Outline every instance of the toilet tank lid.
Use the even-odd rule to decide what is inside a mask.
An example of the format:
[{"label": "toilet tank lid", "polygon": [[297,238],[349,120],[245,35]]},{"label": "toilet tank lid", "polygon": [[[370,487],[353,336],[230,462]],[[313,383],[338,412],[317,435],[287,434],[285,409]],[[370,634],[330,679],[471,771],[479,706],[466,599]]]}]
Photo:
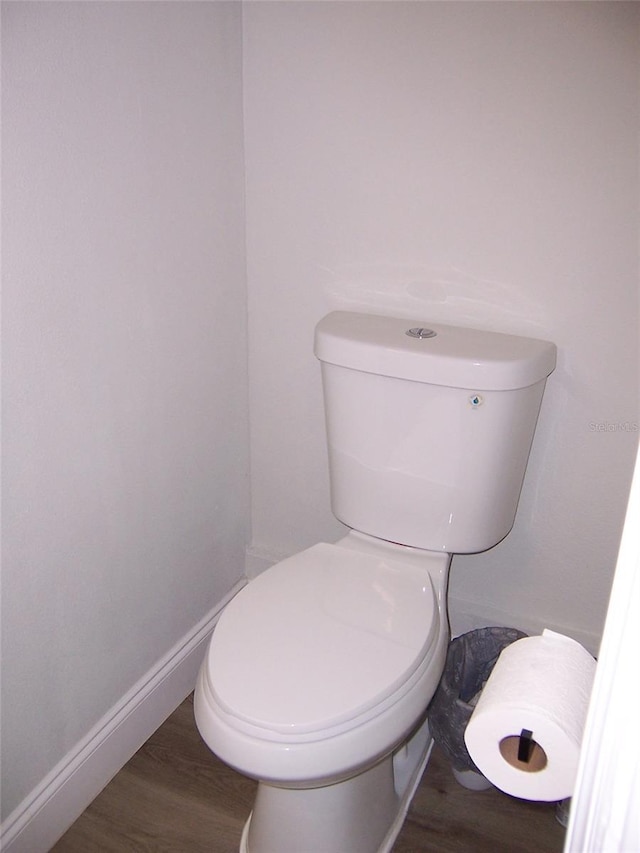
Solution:
[{"label": "toilet tank lid", "polygon": [[316,327],[314,353],[320,361],[370,373],[438,385],[479,390],[511,390],[530,386],[545,378],[554,370],[556,363],[556,346],[549,341],[469,328],[420,322],[399,318],[346,311],[335,311],[322,318]]}]

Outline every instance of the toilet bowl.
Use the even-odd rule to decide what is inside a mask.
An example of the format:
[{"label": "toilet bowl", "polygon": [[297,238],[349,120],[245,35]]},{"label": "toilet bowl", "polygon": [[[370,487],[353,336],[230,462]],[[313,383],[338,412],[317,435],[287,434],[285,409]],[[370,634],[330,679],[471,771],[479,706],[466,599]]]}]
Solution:
[{"label": "toilet bowl", "polygon": [[[320,543],[274,566],[245,587],[225,609],[216,628],[200,673],[195,698],[195,716],[201,735],[212,750],[231,767],[260,781],[260,791],[240,850],[327,851],[353,850],[354,801],[368,813],[371,791],[375,792],[377,816],[360,836],[363,851],[378,850],[403,814],[431,747],[424,712],[441,676],[448,639],[448,627],[443,603],[450,556],[396,545],[353,532],[334,545]],[[393,752],[416,728],[415,747]]]},{"label": "toilet bowl", "polygon": [[379,542],[352,532],[337,545],[318,544],[274,566],[243,589],[222,614],[200,673],[196,712],[200,734],[219,757],[243,773],[283,785],[303,786],[338,781],[390,752],[413,726],[434,692],[441,674],[448,636],[446,617],[440,608],[449,556]]},{"label": "toilet bowl", "polygon": [[451,554],[485,551],[507,535],[513,523],[546,379],[555,366],[555,346],[549,342],[451,326],[411,326],[404,319],[335,311],[316,326],[315,353],[322,365],[332,510],[351,531],[336,544],[320,543],[273,566],[242,589],[221,614],[197,680],[194,705],[197,725],[205,742],[224,762],[259,781],[255,803],[240,843],[241,853],[384,853],[390,851],[431,750],[427,708],[442,674],[449,637],[445,600]]}]

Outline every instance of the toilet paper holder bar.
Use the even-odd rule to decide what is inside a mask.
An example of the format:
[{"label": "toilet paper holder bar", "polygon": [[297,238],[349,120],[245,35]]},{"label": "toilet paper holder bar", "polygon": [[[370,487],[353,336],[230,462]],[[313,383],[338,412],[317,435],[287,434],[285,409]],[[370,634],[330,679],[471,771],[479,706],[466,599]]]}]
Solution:
[{"label": "toilet paper holder bar", "polygon": [[517,759],[519,762],[528,763],[531,758],[535,744],[532,731],[524,728],[520,732],[518,747]]}]

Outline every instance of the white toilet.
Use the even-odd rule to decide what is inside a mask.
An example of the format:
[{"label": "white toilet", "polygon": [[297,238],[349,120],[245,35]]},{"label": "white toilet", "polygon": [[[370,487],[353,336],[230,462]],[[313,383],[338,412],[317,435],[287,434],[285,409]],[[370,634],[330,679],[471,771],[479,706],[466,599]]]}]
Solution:
[{"label": "white toilet", "polygon": [[555,367],[556,347],[545,341],[441,325],[414,328],[404,319],[335,311],[319,321],[314,350],[322,366],[333,512],[352,531],[335,544],[318,544],[273,566],[246,586],[223,611],[200,672],[195,695],[196,723],[205,742],[223,761],[259,782],[255,804],[239,848],[247,853],[375,853],[391,849],[432,748],[425,711],[442,674],[449,634],[445,603],[451,554],[484,551],[503,539],[512,526],[546,379]]}]

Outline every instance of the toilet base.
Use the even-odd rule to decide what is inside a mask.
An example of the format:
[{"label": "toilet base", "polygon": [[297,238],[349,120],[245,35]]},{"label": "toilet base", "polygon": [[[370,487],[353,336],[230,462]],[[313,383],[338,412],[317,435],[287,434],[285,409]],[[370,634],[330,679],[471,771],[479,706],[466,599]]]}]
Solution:
[{"label": "toilet base", "polygon": [[429,759],[433,743],[426,720],[404,745],[368,770],[342,782],[318,788],[297,789],[277,787],[260,781],[253,810],[244,827],[239,853],[327,853],[389,853],[400,831],[413,796]]}]

